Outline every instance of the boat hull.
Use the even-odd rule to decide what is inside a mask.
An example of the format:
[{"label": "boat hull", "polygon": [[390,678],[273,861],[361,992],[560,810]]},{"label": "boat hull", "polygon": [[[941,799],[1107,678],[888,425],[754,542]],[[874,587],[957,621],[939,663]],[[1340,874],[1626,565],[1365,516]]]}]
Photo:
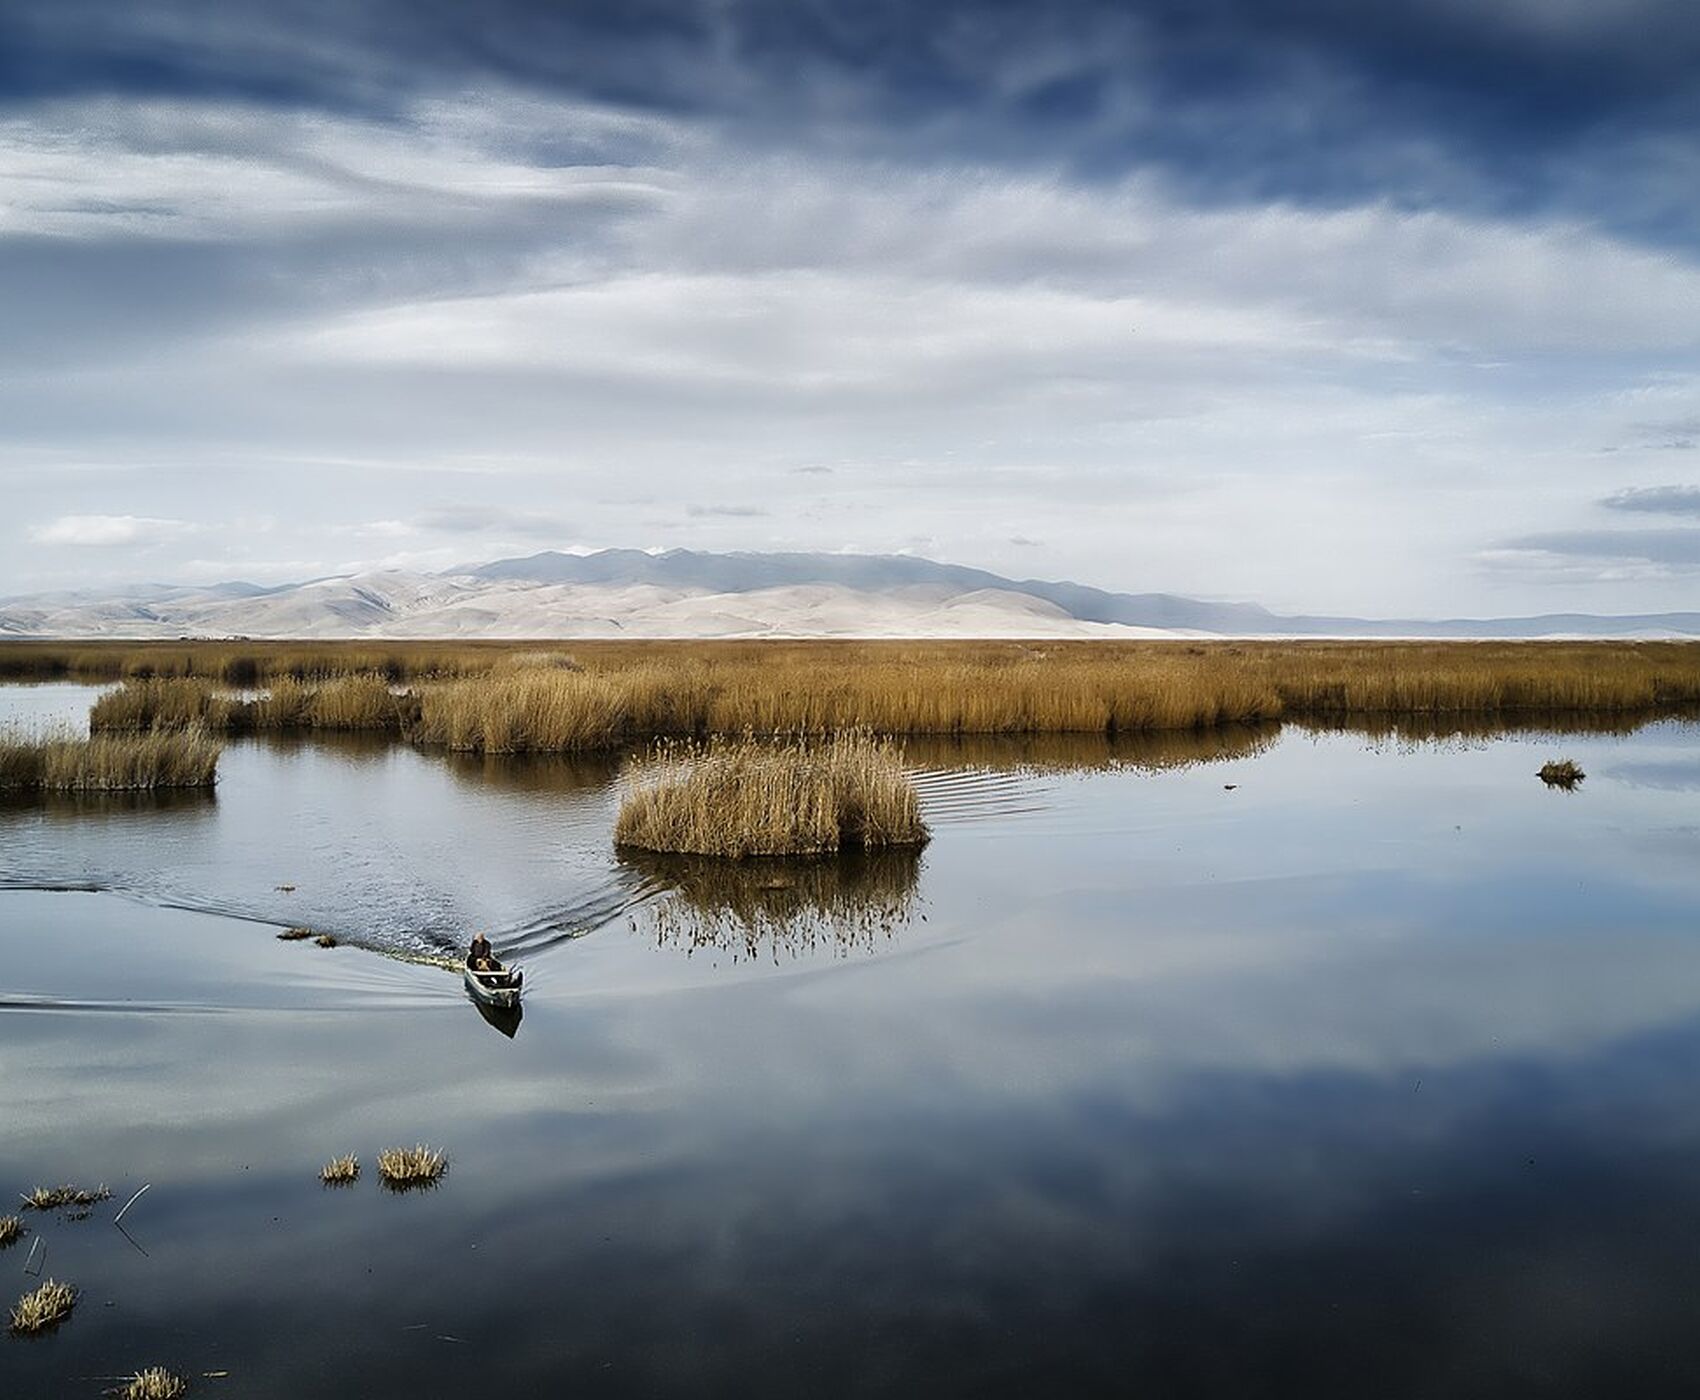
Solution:
[{"label": "boat hull", "polygon": [[519,1004],[523,985],[523,972],[513,969],[497,974],[481,974],[466,966],[463,970],[464,979],[469,992],[474,998],[486,1005],[502,1009],[516,1008]]}]

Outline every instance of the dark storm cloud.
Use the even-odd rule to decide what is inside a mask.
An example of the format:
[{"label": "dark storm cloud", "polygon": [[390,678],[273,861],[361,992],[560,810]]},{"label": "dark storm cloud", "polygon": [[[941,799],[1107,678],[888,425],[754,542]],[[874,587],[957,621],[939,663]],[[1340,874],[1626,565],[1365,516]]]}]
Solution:
[{"label": "dark storm cloud", "polygon": [[1627,488],[1605,498],[1599,503],[1610,509],[1631,512],[1700,517],[1700,486],[1671,486]]},{"label": "dark storm cloud", "polygon": [[421,0],[200,1],[26,0],[0,22],[0,99],[17,106],[55,96],[109,93],[228,98],[372,114],[395,113],[421,94],[495,84],[726,120],[750,143],[856,145],[923,162],[952,152],[978,160],[1044,161],[1107,174],[1155,163],[1203,195],[1341,202],[1373,194],[1399,201],[1516,211],[1552,206],[1668,241],[1700,239],[1692,170],[1700,105],[1700,7],[1681,0],[1425,0],[1390,7],[1345,0],[1066,0],[1040,7],[1021,0],[873,0],[869,3],[786,0],[495,0],[478,6]]}]

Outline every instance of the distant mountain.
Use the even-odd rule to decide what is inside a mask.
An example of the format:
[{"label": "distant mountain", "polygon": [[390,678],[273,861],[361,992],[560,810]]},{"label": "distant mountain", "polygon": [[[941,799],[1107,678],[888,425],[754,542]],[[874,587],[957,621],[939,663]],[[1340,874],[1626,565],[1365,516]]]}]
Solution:
[{"label": "distant mountain", "polygon": [[1066,581],[1013,580],[987,571],[909,556],[790,553],[717,553],[612,549],[584,555],[550,552],[468,566],[434,575],[390,571],[267,587],[237,581],[204,587],[157,585],[52,593],[0,600],[0,635],[59,637],[511,637],[518,638],[828,636],[1002,637],[1281,636],[1523,638],[1545,636],[1700,636],[1700,612],[1604,617],[1576,613],[1504,619],[1390,620],[1277,615],[1253,604],[1209,602],[1166,594],[1119,594]]}]

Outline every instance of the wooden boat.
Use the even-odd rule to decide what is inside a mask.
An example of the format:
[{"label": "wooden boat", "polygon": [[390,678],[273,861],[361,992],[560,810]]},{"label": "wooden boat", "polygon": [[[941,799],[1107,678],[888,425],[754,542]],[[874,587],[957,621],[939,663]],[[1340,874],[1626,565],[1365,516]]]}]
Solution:
[{"label": "wooden boat", "polygon": [[519,1005],[523,983],[523,972],[517,968],[506,968],[492,972],[478,972],[468,965],[463,965],[463,974],[469,992],[481,1003],[498,1008],[514,1008]]}]

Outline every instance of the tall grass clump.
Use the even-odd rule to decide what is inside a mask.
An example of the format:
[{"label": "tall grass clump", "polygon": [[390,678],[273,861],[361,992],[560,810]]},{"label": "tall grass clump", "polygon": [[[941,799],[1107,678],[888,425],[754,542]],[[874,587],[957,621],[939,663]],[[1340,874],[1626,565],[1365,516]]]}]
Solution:
[{"label": "tall grass clump", "polygon": [[378,1152],[377,1163],[381,1181],[388,1189],[400,1191],[432,1186],[439,1182],[449,1168],[446,1154],[438,1149],[420,1144],[410,1148],[391,1148]]},{"label": "tall grass clump", "polygon": [[68,735],[33,736],[0,732],[0,789],[54,792],[112,792],[213,786],[222,744],[200,729],[99,734],[84,739]]},{"label": "tall grass clump", "polygon": [[179,1400],[188,1393],[189,1387],[187,1381],[162,1367],[152,1367],[138,1372],[112,1393],[120,1400]]},{"label": "tall grass clump", "polygon": [[359,1159],[353,1154],[346,1154],[331,1158],[321,1169],[321,1181],[328,1185],[340,1185],[352,1183],[358,1179],[360,1172]]},{"label": "tall grass clump", "polygon": [[36,1289],[21,1296],[11,1311],[10,1326],[14,1333],[22,1335],[36,1334],[56,1326],[69,1316],[77,1300],[77,1292],[75,1288],[50,1278]]},{"label": "tall grass clump", "polygon": [[5,1249],[17,1241],[26,1230],[20,1217],[12,1214],[0,1216],[0,1249]]},{"label": "tall grass clump", "polygon": [[823,741],[766,742],[749,736],[741,740],[664,746],[630,765],[627,791],[615,827],[615,844],[644,850],[732,858],[836,852],[842,849],[922,845],[930,835],[919,813],[918,794],[892,745],[864,731],[854,731]]},{"label": "tall grass clump", "polygon": [[1548,786],[1572,789],[1586,777],[1585,772],[1570,758],[1558,761],[1548,761],[1537,771],[1537,776]]}]

